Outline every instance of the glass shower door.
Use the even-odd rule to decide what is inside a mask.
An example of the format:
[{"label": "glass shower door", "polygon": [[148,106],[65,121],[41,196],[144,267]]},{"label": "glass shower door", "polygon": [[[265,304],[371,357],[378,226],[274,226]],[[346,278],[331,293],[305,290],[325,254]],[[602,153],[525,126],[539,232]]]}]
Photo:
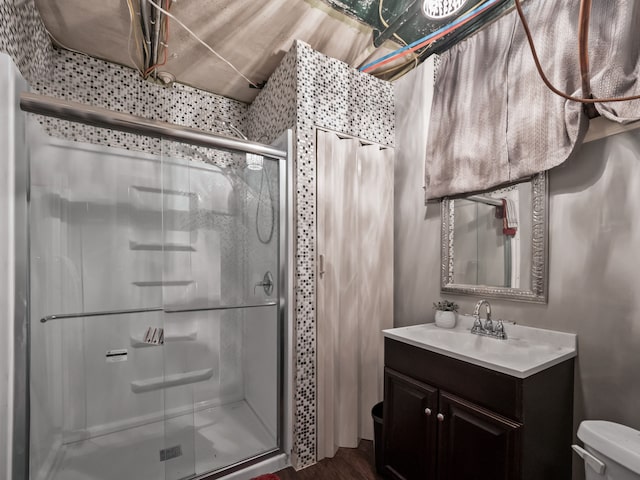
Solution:
[{"label": "glass shower door", "polygon": [[30,220],[31,289],[30,358],[30,480],[179,480],[236,467],[245,461],[279,450],[282,323],[279,286],[280,218],[279,162],[271,159],[190,146],[75,124],[47,124],[58,136],[52,137],[37,117],[29,117],[31,177]]},{"label": "glass shower door", "polygon": [[164,446],[165,407],[163,391],[148,388],[150,379],[164,378],[162,346],[145,343],[143,337],[148,328],[163,329],[161,310],[162,292],[154,283],[162,280],[162,253],[153,247],[162,244],[162,196],[149,193],[161,189],[161,163],[152,140],[134,135],[118,134],[119,139],[146,151],[128,150],[90,143],[91,139],[112,138],[114,132],[71,124],[64,126],[83,142],[51,137],[36,117],[28,118],[30,150],[30,252],[31,256],[30,387],[30,475],[32,480],[119,480],[125,478],[153,480],[164,476],[164,465],[158,461],[158,453]]},{"label": "glass shower door", "polygon": [[172,458],[165,462],[166,478],[172,480],[229,469],[253,457],[278,450],[280,363],[279,274],[279,166],[277,161],[260,157],[236,154],[163,141],[163,299],[165,334],[165,373],[171,384],[165,391],[165,446]]}]

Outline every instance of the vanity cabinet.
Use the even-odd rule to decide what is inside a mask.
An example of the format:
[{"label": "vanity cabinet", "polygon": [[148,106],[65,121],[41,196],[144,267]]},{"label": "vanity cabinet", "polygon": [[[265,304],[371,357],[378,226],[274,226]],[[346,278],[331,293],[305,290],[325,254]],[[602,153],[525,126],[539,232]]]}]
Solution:
[{"label": "vanity cabinet", "polygon": [[517,378],[385,337],[385,386],[383,432],[385,475],[390,478],[404,480],[567,480],[571,478],[571,461],[573,386],[573,358],[525,378]]},{"label": "vanity cabinet", "polygon": [[438,458],[438,474],[440,479],[472,479],[476,478],[502,480],[517,479],[519,472],[518,456],[521,448],[522,425],[498,414],[445,392],[440,392],[438,412],[442,420],[439,425]]},{"label": "vanity cabinet", "polygon": [[383,424],[384,451],[385,469],[395,478],[406,479],[423,478],[436,478],[436,459],[434,455],[427,455],[426,452],[435,452],[437,448],[437,435],[435,422],[438,405],[438,393],[437,389],[389,369],[385,367],[385,390]]}]

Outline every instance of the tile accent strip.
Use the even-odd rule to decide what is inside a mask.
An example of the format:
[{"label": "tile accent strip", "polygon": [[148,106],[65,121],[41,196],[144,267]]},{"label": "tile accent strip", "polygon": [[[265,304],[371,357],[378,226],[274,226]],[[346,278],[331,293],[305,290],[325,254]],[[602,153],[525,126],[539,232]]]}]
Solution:
[{"label": "tile accent strip", "polygon": [[37,80],[46,78],[50,70],[53,51],[47,32],[38,13],[34,0],[0,0],[0,51],[10,55],[25,79],[31,84],[35,83]]},{"label": "tile accent strip", "polygon": [[[54,50],[51,79],[41,80],[32,85],[33,92],[152,119],[159,120],[231,136],[238,136],[219,120],[224,120],[242,131],[246,130],[247,105],[221,96],[176,83],[169,87],[162,87],[141,79],[135,70],[65,50]],[[160,140],[137,135],[103,129],[52,118],[39,117],[50,135],[73,140],[155,153],[160,152]],[[226,152],[215,152],[205,148],[189,148],[202,155],[200,160],[224,166],[243,160]]]},{"label": "tile accent strip", "polygon": [[296,242],[295,249],[296,262],[295,372],[294,424],[292,462],[296,468],[303,468],[316,462],[317,451],[316,406],[316,296],[315,273],[316,243],[316,163],[315,127],[321,127],[390,146],[395,144],[394,115],[394,92],[393,85],[357,71],[340,61],[324,56],[299,40],[284,58],[281,64],[249,109],[248,129],[253,139],[271,141],[287,128],[293,128],[296,133],[295,202]]}]

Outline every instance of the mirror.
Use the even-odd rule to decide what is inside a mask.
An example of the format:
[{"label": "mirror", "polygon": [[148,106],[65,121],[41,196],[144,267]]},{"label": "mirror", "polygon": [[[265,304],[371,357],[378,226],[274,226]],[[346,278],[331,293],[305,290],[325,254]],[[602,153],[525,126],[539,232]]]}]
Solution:
[{"label": "mirror", "polygon": [[547,302],[547,223],[548,197],[546,173],[541,173],[526,181],[474,195],[442,200],[442,247],[441,288],[443,292],[543,303]]}]

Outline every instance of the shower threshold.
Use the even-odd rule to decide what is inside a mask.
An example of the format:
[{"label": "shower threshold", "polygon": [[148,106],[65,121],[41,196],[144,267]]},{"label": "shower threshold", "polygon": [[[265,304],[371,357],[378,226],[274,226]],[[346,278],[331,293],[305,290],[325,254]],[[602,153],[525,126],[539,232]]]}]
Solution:
[{"label": "shower threshold", "polygon": [[206,409],[76,442],[60,446],[53,467],[49,472],[35,476],[35,480],[120,480],[124,479],[147,480],[175,480],[196,477],[222,470],[254,457],[277,451],[277,442],[247,402],[243,400],[238,402]]}]

